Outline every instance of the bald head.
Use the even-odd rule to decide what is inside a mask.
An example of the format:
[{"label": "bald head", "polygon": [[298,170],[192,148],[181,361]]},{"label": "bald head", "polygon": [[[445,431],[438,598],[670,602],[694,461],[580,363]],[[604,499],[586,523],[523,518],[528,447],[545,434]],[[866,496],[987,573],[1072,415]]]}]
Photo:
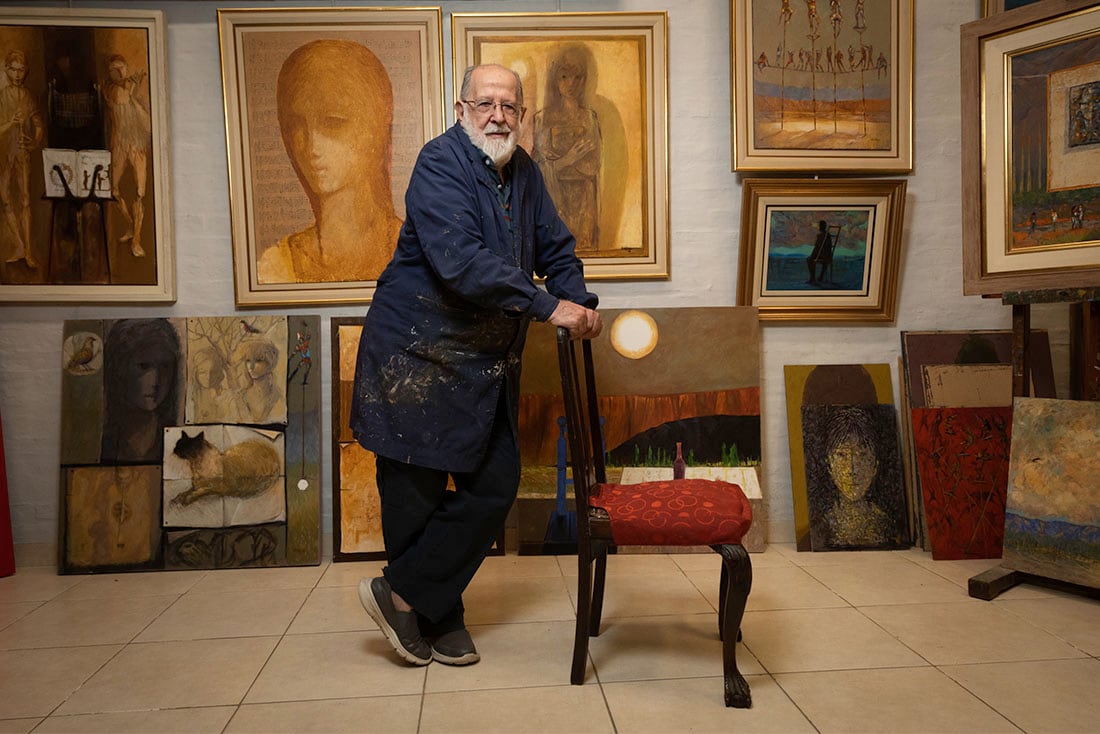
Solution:
[{"label": "bald head", "polygon": [[467,67],[464,73],[460,94],[461,99],[471,99],[471,94],[476,94],[476,84],[489,78],[493,78],[503,82],[503,74],[509,75],[514,85],[513,92],[517,105],[522,106],[523,98],[522,81],[516,72],[504,66],[496,64],[483,64],[481,65]]}]

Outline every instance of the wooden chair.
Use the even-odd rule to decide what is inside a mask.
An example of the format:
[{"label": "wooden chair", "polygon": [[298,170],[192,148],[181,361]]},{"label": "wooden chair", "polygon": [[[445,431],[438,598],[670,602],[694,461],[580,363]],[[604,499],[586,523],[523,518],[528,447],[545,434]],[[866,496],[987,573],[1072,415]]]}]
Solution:
[{"label": "wooden chair", "polygon": [[[685,479],[627,485],[607,484],[591,346],[590,341],[570,341],[566,329],[558,328],[557,341],[578,527],[578,584],[576,628],[571,683],[584,684],[589,638],[599,635],[609,548],[619,545],[668,546],[709,546],[723,557],[719,594],[718,632],[722,642],[725,705],[740,708],[751,708],[750,688],[736,666],[735,646],[740,636],[740,626],[751,585],[751,563],[741,542],[753,519],[750,505],[739,485],[711,480]],[[632,509],[640,505],[646,508],[645,515]],[[660,515],[659,522],[650,521],[655,512]]]}]

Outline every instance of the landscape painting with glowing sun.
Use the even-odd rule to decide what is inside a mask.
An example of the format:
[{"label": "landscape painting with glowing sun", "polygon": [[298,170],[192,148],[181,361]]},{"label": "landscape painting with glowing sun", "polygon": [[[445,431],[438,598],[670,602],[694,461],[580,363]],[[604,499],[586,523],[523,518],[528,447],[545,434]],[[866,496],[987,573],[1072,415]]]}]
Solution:
[{"label": "landscape painting with glowing sun", "polygon": [[[624,467],[671,467],[679,442],[687,467],[759,467],[761,455],[759,321],[754,307],[717,307],[602,310],[607,329],[592,343],[608,467],[608,481],[618,481]],[[554,329],[544,324],[532,324],[525,349],[520,401],[520,439],[523,470],[520,489],[522,526],[523,499],[554,498],[567,475],[558,469],[565,466],[560,382]]]}]

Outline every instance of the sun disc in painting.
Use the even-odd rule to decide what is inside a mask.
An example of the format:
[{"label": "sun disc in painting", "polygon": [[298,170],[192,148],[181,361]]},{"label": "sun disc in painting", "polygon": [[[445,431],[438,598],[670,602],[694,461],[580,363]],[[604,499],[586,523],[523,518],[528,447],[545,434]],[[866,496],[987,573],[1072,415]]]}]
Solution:
[{"label": "sun disc in painting", "polygon": [[640,359],[648,355],[656,346],[658,339],[658,330],[657,325],[653,318],[644,312],[633,310],[628,310],[619,315],[612,324],[610,332],[610,340],[613,347],[619,354],[630,359]]}]

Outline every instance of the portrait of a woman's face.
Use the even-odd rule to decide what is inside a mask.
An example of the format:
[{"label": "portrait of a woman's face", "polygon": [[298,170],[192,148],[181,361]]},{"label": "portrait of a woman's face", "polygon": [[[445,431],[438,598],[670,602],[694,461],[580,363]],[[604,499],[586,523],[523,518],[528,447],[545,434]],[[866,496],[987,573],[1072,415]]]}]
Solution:
[{"label": "portrait of a woman's face", "polygon": [[296,101],[295,115],[289,129],[290,152],[297,162],[308,187],[319,194],[331,193],[343,187],[356,166],[355,136],[351,133],[355,126],[353,118],[346,110],[329,109],[324,111],[309,107],[305,100]]},{"label": "portrait of a woman's face", "polygon": [[583,66],[576,63],[571,63],[574,59],[569,59],[558,65],[556,81],[559,94],[565,98],[578,98],[584,90],[586,76]]},{"label": "portrait of a woman's face", "polygon": [[280,71],[276,96],[281,131],[288,154],[312,201],[378,174],[380,168],[389,166],[392,90],[385,69],[374,55],[362,45],[340,40],[319,40],[303,45],[290,54]]},{"label": "portrait of a woman's face", "polygon": [[874,447],[856,435],[846,435],[840,439],[826,457],[828,472],[834,484],[846,500],[853,501],[862,499],[874,480],[878,469],[878,461]]},{"label": "portrait of a woman's face", "polygon": [[253,354],[246,358],[245,362],[245,366],[249,376],[254,380],[260,379],[271,373],[273,367],[265,354]]},{"label": "portrait of a woman's face", "polygon": [[126,370],[124,400],[130,405],[141,410],[150,411],[156,410],[167,397],[175,381],[177,355],[155,342],[138,347],[133,354],[132,361],[125,366]]}]

